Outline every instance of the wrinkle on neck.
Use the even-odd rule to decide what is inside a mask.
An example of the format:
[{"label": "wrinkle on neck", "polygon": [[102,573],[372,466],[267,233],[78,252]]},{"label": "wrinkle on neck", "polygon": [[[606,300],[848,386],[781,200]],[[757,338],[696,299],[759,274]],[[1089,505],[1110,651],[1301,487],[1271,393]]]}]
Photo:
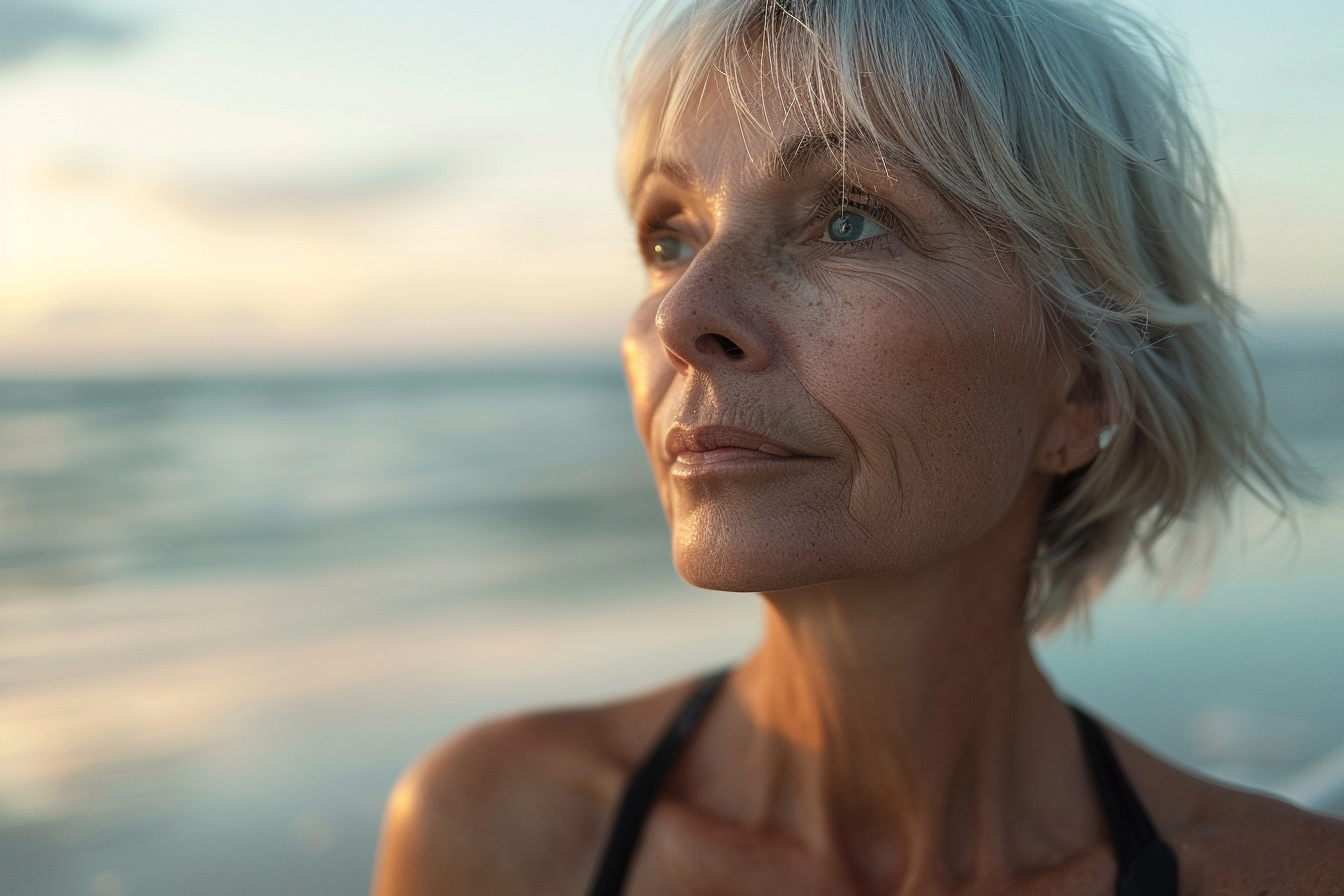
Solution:
[{"label": "wrinkle on neck", "polygon": [[1019,623],[1026,586],[1026,562],[993,562],[986,554],[1028,556],[1020,545],[991,534],[966,555],[904,578],[831,583],[765,595],[765,635],[761,646],[736,675],[733,688],[753,731],[749,775],[765,772],[771,783],[752,792],[750,815],[758,827],[788,830],[815,849],[831,852],[848,867],[859,892],[896,892],[920,880],[950,887],[974,877],[1003,877],[1104,838],[1067,713],[1034,663],[1027,634]]}]

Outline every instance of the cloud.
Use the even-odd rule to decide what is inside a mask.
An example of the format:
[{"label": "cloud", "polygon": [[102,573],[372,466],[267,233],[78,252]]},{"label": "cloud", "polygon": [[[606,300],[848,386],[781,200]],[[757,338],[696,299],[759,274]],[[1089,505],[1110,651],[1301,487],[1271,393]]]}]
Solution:
[{"label": "cloud", "polygon": [[359,216],[384,211],[436,189],[452,178],[451,153],[440,149],[411,155],[395,156],[348,167],[311,171],[271,171],[229,175],[199,171],[173,175],[158,171],[140,169],[104,155],[88,152],[67,153],[40,164],[32,172],[35,182],[48,190],[104,193],[170,210],[212,225],[263,225],[336,227],[339,232]]},{"label": "cloud", "polygon": [[413,157],[365,166],[351,170],[315,174],[305,173],[256,178],[195,177],[162,185],[157,192],[169,203],[204,217],[220,219],[297,218],[321,217],[370,210],[415,196],[442,183],[449,170],[448,159],[441,153]]},{"label": "cloud", "polygon": [[125,44],[139,35],[140,29],[128,23],[104,17],[73,6],[27,0],[0,0],[0,68],[10,68],[56,46],[73,44],[95,49],[114,48]]}]

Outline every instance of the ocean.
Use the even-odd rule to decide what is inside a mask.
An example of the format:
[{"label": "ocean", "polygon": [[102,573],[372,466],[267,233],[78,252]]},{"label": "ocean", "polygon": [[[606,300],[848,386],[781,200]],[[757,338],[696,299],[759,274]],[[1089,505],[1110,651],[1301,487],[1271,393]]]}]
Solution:
[{"label": "ocean", "polygon": [[[410,370],[0,381],[0,892],[22,896],[356,895],[367,891],[382,801],[400,769],[433,742],[474,720],[523,707],[608,698],[728,661],[750,648],[759,626],[754,596],[696,592],[671,571],[667,536],[614,358],[559,358]],[[1239,510],[1197,598],[1181,585],[1165,596],[1143,575],[1125,575],[1082,625],[1040,642],[1041,659],[1061,689],[1176,761],[1236,783],[1270,790],[1325,811],[1344,811],[1344,510],[1338,502],[1301,515],[1295,532],[1248,504]],[[1344,471],[1344,340],[1316,333],[1256,348],[1273,417],[1292,442],[1338,486]]]}]

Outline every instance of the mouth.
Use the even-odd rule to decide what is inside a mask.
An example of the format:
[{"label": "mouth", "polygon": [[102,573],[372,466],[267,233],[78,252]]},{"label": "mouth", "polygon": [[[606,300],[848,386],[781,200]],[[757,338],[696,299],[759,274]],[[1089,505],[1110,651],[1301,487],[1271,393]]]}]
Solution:
[{"label": "mouth", "polygon": [[667,457],[671,458],[673,474],[683,476],[720,472],[764,465],[775,466],[782,462],[812,459],[811,455],[804,454],[761,434],[733,427],[713,426],[684,427],[675,424],[669,432],[665,444]]}]

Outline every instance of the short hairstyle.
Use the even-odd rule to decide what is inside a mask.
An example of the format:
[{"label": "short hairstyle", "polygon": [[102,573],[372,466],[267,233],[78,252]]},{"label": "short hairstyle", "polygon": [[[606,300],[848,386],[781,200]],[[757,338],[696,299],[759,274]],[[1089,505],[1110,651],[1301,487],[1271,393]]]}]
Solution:
[{"label": "short hairstyle", "polygon": [[622,99],[622,181],[628,195],[638,172],[687,111],[694,111],[710,79],[721,78],[745,126],[769,128],[755,113],[766,91],[816,134],[834,134],[842,174],[845,141],[861,137],[885,161],[913,171],[1017,261],[1036,294],[1043,334],[1077,351],[1095,396],[1116,426],[1112,442],[1090,465],[1059,479],[1043,514],[1024,622],[1031,630],[1056,625],[1102,589],[1134,550],[1154,565],[1157,540],[1178,522],[1214,518],[1207,510],[1226,511],[1239,484],[1282,513],[1290,499],[1314,494],[1313,475],[1267,422],[1264,400],[1240,327],[1241,305],[1221,283],[1215,253],[1226,214],[1209,153],[1190,112],[1190,75],[1168,40],[1132,10],[1103,0],[665,0],[646,7],[629,32]]}]

